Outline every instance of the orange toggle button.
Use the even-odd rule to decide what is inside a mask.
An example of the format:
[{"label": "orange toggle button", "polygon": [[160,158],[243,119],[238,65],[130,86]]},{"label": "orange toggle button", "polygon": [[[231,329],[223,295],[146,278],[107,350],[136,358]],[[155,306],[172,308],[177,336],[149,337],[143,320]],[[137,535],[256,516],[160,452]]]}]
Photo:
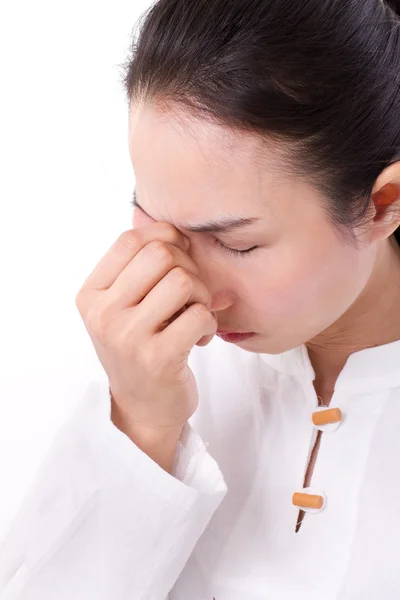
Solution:
[{"label": "orange toggle button", "polygon": [[333,409],[322,410],[312,413],[312,421],[315,426],[319,426],[334,423],[340,422],[343,418],[341,410],[338,408],[331,408]]},{"label": "orange toggle button", "polygon": [[321,496],[312,494],[302,493],[297,492],[293,494],[292,501],[293,505],[297,506],[301,508],[321,509],[324,504],[324,498]]}]

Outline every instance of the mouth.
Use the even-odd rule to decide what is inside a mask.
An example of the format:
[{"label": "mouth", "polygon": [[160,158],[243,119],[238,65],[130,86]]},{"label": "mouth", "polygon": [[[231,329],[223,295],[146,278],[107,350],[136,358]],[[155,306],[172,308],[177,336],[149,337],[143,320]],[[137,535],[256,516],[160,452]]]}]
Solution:
[{"label": "mouth", "polygon": [[221,339],[228,342],[235,343],[243,341],[255,335],[255,333],[251,332],[235,332],[218,329],[216,333]]}]

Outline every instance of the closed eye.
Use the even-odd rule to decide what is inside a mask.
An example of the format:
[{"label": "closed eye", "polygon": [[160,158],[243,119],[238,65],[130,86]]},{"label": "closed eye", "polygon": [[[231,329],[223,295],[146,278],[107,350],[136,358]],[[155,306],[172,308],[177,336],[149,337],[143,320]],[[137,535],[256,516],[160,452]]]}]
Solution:
[{"label": "closed eye", "polygon": [[243,256],[241,257],[248,255],[259,247],[260,246],[255,246],[245,250],[237,250],[229,247],[223,244],[218,238],[214,238],[214,241],[217,245],[225,250],[230,253],[236,256]]}]

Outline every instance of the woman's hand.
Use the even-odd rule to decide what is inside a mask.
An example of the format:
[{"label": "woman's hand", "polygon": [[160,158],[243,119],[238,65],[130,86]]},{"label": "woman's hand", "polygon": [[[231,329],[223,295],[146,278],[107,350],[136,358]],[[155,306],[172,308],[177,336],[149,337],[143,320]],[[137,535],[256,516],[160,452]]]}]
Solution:
[{"label": "woman's hand", "polygon": [[198,393],[195,379],[187,363],[189,353],[195,344],[205,345],[211,340],[217,329],[216,319],[209,309],[211,300],[209,292],[197,275],[199,270],[187,253],[188,241],[178,230],[168,223],[155,222],[123,232],[85,281],[76,298],[76,303],[99,359],[108,375],[112,396],[119,416],[131,431],[149,432],[151,439],[163,437],[170,432],[177,435],[198,406]]}]

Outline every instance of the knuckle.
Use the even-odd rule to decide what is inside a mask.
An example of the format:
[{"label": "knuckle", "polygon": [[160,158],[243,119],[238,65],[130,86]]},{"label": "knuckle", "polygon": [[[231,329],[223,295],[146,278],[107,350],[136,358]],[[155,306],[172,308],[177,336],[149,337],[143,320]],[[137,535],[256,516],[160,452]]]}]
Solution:
[{"label": "knuckle", "polygon": [[172,278],[174,285],[179,286],[180,289],[190,291],[193,287],[193,281],[190,275],[183,267],[177,266],[170,271],[170,277]]},{"label": "knuckle", "polygon": [[141,247],[143,243],[142,236],[139,229],[134,230],[132,229],[125,231],[118,236],[117,243],[123,247],[135,252]]},{"label": "knuckle", "polygon": [[172,247],[166,243],[160,240],[154,240],[148,244],[149,251],[157,258],[157,261],[160,261],[164,267],[168,267],[174,265],[175,259],[173,252]]},{"label": "knuckle", "polygon": [[109,312],[102,307],[98,303],[94,303],[87,312],[85,318],[85,322],[86,326],[90,332],[96,335],[100,339],[105,339],[107,332],[110,319]]}]

